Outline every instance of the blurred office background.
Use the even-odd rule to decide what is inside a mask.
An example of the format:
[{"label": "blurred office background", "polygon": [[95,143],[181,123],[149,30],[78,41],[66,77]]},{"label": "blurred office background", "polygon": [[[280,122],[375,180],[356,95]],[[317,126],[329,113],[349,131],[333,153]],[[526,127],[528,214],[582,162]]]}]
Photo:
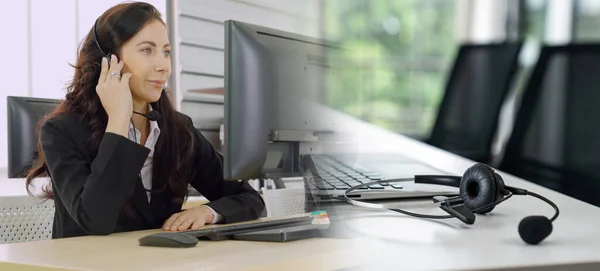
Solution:
[{"label": "blurred office background", "polygon": [[[486,90],[470,85],[487,70],[504,67],[505,76],[486,82],[505,94],[495,96],[500,105],[498,112],[490,115],[499,119],[490,136],[492,143],[487,154],[466,157],[496,165],[500,165],[506,143],[510,137],[520,100],[543,46],[600,42],[600,1],[594,0],[307,0],[151,0],[167,21],[173,45],[173,74],[168,83],[177,108],[192,117],[196,126],[218,149],[220,124],[223,117],[224,55],[224,21],[231,19],[334,41],[352,53],[346,56],[352,69],[329,77],[327,82],[326,102],[336,109],[386,129],[434,144],[433,133],[440,116],[462,116],[455,108],[477,108],[478,101],[471,101],[472,90],[465,92],[455,91],[450,111],[438,114],[445,95],[452,89],[477,89],[476,93],[486,96]],[[6,95],[27,96],[58,99],[64,96],[64,86],[73,74],[69,64],[74,62],[77,47],[98,16],[109,7],[122,1],[66,0],[49,1],[39,0],[11,1],[7,14],[0,18],[1,34],[9,41],[0,44],[5,55],[2,69],[4,89],[0,95],[0,112],[6,112]],[[464,46],[491,45],[518,44],[518,50],[506,50],[495,56],[487,56],[485,52],[476,53],[472,58],[465,57],[468,68],[456,65],[460,50]],[[0,133],[0,168],[7,165],[7,134]],[[452,120],[452,127],[468,131],[467,124]],[[4,116],[0,121],[0,127],[7,127],[7,120]],[[440,128],[442,139],[452,136]],[[490,72],[489,78],[495,78],[499,72]],[[461,155],[460,150],[447,149]],[[514,67],[509,60],[514,57]],[[450,81],[458,84],[452,88]]]}]

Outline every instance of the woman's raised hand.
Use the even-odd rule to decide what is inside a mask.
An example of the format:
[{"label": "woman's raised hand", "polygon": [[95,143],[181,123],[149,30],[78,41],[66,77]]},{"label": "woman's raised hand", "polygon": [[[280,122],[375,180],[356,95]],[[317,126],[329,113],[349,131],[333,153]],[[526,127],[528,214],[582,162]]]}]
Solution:
[{"label": "woman's raised hand", "polygon": [[119,61],[115,55],[111,55],[110,63],[110,67],[108,66],[107,59],[103,58],[102,60],[100,76],[96,87],[96,91],[106,112],[110,119],[129,120],[132,114],[132,97],[129,85],[129,79],[131,78],[131,74],[127,73],[121,76],[121,71],[124,65],[123,61]]}]

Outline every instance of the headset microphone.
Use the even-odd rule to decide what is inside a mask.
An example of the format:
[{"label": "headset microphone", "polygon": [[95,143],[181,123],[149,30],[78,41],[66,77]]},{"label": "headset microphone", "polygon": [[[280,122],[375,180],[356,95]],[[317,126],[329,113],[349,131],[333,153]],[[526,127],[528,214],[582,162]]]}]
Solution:
[{"label": "headset microphone", "polygon": [[153,111],[149,111],[148,114],[145,114],[133,111],[133,113],[138,114],[144,116],[150,120],[151,121],[157,121],[159,120],[161,116],[159,112],[157,111],[151,110]]},{"label": "headset microphone", "polygon": [[555,211],[555,215],[549,219],[544,216],[528,216],[521,220],[518,227],[518,231],[520,236],[523,241],[529,244],[538,244],[551,234],[553,229],[552,222],[557,218],[559,214],[559,210],[557,206],[551,201],[533,192],[525,191],[526,195],[532,196],[544,201],[553,207]]},{"label": "headset microphone", "polygon": [[552,223],[547,217],[543,216],[530,216],[523,219],[519,224],[518,230],[519,234],[523,241],[529,244],[537,244],[549,236],[552,231]]}]

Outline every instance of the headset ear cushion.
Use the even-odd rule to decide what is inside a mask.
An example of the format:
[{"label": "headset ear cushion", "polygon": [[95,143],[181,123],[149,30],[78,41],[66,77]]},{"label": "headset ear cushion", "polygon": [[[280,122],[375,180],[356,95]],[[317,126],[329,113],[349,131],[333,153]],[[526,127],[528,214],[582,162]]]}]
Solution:
[{"label": "headset ear cushion", "polygon": [[497,198],[495,199],[496,201],[500,200],[503,196],[505,191],[506,191],[506,187],[502,177],[498,174],[495,171],[494,174],[496,180],[497,186],[496,184],[497,190]]},{"label": "headset ear cushion", "polygon": [[[486,205],[495,201],[501,191],[497,187],[497,181],[493,171],[487,165],[481,164],[475,164],[466,170],[461,181],[459,189],[459,193],[466,207],[473,210]],[[494,206],[475,212],[482,214],[492,211]]]}]

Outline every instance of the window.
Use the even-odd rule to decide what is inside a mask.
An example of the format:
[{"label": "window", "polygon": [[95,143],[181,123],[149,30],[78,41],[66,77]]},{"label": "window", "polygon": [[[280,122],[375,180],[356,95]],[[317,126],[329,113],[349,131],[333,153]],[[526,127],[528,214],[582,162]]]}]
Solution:
[{"label": "window", "polygon": [[540,41],[544,40],[545,32],[545,24],[546,20],[547,8],[548,4],[546,0],[525,0],[524,3],[525,20],[524,29],[524,35],[527,39],[531,39],[535,40]]},{"label": "window", "polygon": [[600,30],[598,26],[600,25],[600,1],[596,0],[576,0],[575,3],[574,26],[574,41],[598,41],[600,38]]},{"label": "window", "polygon": [[327,104],[336,109],[395,132],[419,136],[427,135],[433,126],[438,105],[443,94],[447,75],[458,48],[455,32],[455,13],[457,1],[437,0],[369,1],[328,0],[324,1],[324,30],[325,38],[339,43],[346,51],[344,57],[351,64],[334,76],[329,76],[327,82]]}]

